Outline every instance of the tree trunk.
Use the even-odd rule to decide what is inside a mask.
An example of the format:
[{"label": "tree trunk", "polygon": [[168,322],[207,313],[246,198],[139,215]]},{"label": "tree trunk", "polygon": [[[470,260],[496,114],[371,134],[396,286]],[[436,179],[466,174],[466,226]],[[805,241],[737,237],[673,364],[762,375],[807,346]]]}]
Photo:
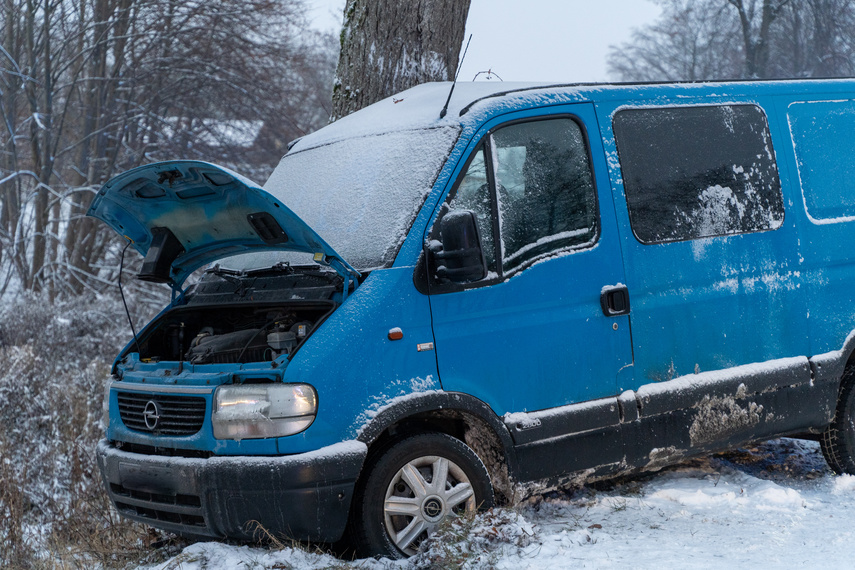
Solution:
[{"label": "tree trunk", "polygon": [[750,78],[768,78],[770,56],[769,47],[771,26],[781,11],[792,0],[763,0],[759,29],[755,32],[753,28],[753,2],[748,9],[742,0],[726,0],[737,9],[742,29],[745,54],[746,76]]},{"label": "tree trunk", "polygon": [[343,29],[341,35],[341,50],[333,93],[333,108],[331,120],[335,120],[398,92],[423,82],[452,80],[455,74],[463,38],[470,0],[422,0],[418,2],[401,2],[397,0],[348,0],[345,8]]},{"label": "tree trunk", "polygon": [[[0,106],[3,122],[1,140],[4,140],[0,165],[0,179],[6,179],[0,185],[0,195],[2,199],[0,206],[0,261],[4,252],[3,243],[12,244],[17,220],[20,215],[20,180],[15,174],[18,169],[16,137],[18,126],[18,111],[17,100],[21,89],[20,70],[17,63],[20,57],[19,40],[20,13],[13,0],[3,0],[5,14],[3,68],[17,71],[14,73],[5,73],[0,84]],[[9,250],[14,254],[14,247]]]}]

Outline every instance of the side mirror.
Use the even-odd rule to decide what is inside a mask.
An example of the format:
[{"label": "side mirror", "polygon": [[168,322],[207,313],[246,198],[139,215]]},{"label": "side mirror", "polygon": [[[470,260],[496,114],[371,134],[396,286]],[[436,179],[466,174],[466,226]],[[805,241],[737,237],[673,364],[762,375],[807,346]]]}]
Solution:
[{"label": "side mirror", "polygon": [[441,281],[447,280],[458,283],[465,283],[479,280],[487,277],[487,266],[481,243],[480,234],[475,213],[469,210],[451,210],[440,220],[440,243],[435,242],[431,250],[435,265],[435,277]]}]

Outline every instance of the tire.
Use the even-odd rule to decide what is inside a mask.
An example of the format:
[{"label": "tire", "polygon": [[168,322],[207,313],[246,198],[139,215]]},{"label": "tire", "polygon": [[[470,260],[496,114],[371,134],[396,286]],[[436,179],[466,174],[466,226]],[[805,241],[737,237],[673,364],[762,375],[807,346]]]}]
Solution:
[{"label": "tire", "polygon": [[849,367],[844,373],[841,384],[841,389],[834,418],[829,426],[822,434],[820,438],[820,444],[823,455],[832,470],[839,474],[855,474],[855,368]]},{"label": "tire", "polygon": [[467,514],[490,508],[494,500],[493,491],[487,470],[476,454],[461,441],[442,433],[425,433],[405,437],[393,442],[380,451],[371,463],[356,501],[353,522],[357,547],[362,556],[385,556],[391,558],[405,558],[415,554],[420,543],[448,516]]}]

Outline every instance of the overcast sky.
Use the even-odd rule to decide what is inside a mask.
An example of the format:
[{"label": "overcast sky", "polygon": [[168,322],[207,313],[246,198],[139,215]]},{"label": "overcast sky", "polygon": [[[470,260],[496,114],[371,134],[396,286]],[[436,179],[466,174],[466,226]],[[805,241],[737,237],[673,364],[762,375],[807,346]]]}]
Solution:
[{"label": "overcast sky", "polygon": [[[460,73],[460,81],[471,81],[478,72],[491,70],[506,81],[582,82],[590,81],[607,81],[606,58],[609,46],[619,44],[629,39],[632,29],[651,22],[660,14],[660,8],[647,0],[471,0],[466,36],[474,35]],[[310,16],[317,28],[336,31],[340,29],[345,0],[308,0],[312,9]]]}]

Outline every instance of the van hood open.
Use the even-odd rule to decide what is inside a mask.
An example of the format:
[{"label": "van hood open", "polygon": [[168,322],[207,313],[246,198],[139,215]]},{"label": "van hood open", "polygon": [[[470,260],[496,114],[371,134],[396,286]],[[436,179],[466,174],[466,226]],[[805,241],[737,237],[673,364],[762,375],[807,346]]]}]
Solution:
[{"label": "van hood open", "polygon": [[220,258],[246,252],[272,249],[313,254],[315,261],[329,265],[346,278],[360,275],[313,230],[286,206],[255,183],[240,175],[222,167],[201,161],[179,160],[149,164],[128,171],[103,184],[86,214],[104,222],[120,235],[132,241],[133,247],[146,258],[138,277],[144,280],[167,283],[178,288],[193,271]]}]

